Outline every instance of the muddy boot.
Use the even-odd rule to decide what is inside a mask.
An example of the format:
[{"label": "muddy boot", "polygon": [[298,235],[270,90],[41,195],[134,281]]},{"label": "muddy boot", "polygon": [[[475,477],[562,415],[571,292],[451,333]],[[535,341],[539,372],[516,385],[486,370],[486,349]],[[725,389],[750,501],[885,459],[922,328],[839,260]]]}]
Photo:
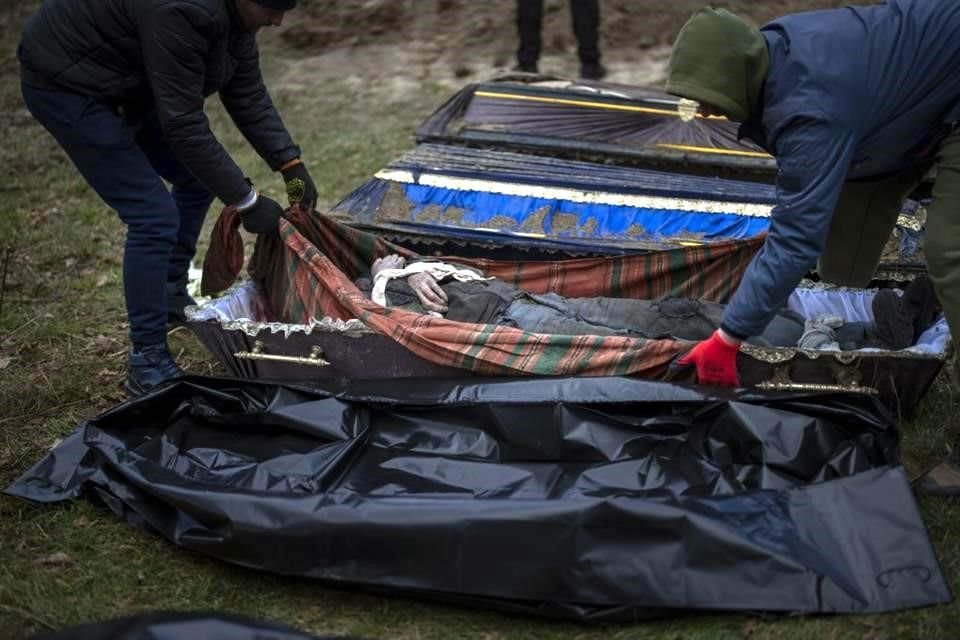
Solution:
[{"label": "muddy boot", "polygon": [[173,359],[165,343],[138,348],[131,348],[128,358],[128,375],[124,385],[125,389],[130,397],[138,397],[185,375]]}]

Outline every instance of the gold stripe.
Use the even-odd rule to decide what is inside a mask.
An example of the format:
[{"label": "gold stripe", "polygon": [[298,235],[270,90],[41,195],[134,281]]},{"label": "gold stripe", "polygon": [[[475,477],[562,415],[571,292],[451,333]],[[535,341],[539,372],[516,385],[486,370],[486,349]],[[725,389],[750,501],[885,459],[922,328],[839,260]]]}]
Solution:
[{"label": "gold stripe", "polygon": [[[516,100],[589,107],[593,108],[645,113],[680,117],[679,111],[626,105],[622,105],[582,100],[578,100],[555,98],[517,94],[482,91],[475,91],[474,95],[482,97],[495,98],[503,98]],[[697,117],[704,117],[698,114]]]},{"label": "gold stripe", "polygon": [[[569,105],[603,109],[663,115],[680,118],[682,116],[678,111],[635,106],[604,103],[591,101],[556,98],[518,94],[483,91],[477,90],[474,95],[482,97],[511,99],[515,100]],[[732,150],[664,143],[658,143],[657,147],[697,152],[763,158],[772,158],[769,154],[763,152]],[[704,118],[703,114],[696,114],[696,118]]]},{"label": "gold stripe", "polygon": [[657,143],[656,146],[662,148],[707,153],[743,156],[765,158],[772,158],[772,156],[764,152],[747,151],[724,149],[720,149],[709,147],[704,147],[689,145],[685,145],[666,143]]}]

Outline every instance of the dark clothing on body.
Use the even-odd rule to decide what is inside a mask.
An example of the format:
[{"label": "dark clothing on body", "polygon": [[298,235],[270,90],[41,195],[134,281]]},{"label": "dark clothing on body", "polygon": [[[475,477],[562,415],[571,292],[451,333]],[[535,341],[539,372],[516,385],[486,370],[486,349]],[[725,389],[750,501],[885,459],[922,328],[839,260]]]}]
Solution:
[{"label": "dark clothing on body", "polygon": [[[530,294],[498,280],[460,282],[449,278],[439,283],[447,296],[448,310],[444,317],[453,321],[483,324],[501,324],[536,333],[564,335],[617,335],[655,339],[671,338],[695,341],[708,338],[719,326],[725,308],[722,304],[673,297],[651,300],[606,297],[568,298],[554,293]],[[753,337],[749,342],[765,346],[795,346],[804,330],[804,318],[784,310],[769,325],[762,335]],[[421,313],[425,312],[416,294],[403,278],[388,281],[386,292],[389,305]],[[356,283],[359,289],[369,296],[372,289],[371,278],[359,278]]]}]

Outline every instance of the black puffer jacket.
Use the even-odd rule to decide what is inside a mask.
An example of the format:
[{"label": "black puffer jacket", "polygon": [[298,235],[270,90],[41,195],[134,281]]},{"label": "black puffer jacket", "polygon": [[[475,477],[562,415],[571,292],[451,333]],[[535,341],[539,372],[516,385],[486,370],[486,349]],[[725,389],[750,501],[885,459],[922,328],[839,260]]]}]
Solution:
[{"label": "black puffer jacket", "polygon": [[26,24],[18,53],[25,83],[42,88],[55,88],[92,96],[112,106],[135,109],[154,104],[168,143],[186,167],[227,205],[241,201],[249,191],[242,172],[212,133],[203,110],[204,98],[217,92],[240,131],[274,170],[301,153],[290,137],[264,85],[259,66],[259,55],[254,34],[245,30],[236,12],[235,0],[46,0]]}]

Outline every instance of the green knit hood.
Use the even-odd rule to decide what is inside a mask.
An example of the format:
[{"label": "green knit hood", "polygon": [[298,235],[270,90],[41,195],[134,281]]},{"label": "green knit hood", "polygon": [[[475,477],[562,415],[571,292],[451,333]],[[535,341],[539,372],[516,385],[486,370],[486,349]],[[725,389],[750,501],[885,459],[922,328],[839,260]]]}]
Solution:
[{"label": "green knit hood", "polygon": [[668,69],[666,91],[671,94],[709,104],[721,110],[733,120],[742,122],[749,118],[757,104],[769,66],[769,56],[764,39],[759,30],[732,13],[722,9],[705,8],[696,12],[681,29],[674,43]]}]

